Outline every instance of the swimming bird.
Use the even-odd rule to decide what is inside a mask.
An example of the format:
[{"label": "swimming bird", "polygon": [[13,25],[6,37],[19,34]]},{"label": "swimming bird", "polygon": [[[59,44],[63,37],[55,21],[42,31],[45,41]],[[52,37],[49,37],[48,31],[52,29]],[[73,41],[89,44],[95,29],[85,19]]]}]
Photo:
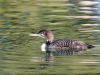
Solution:
[{"label": "swimming bird", "polygon": [[41,50],[46,52],[46,55],[50,58],[48,59],[53,60],[54,59],[53,54],[53,53],[58,52],[58,54],[61,52],[65,53],[65,54],[67,53],[63,51],[66,51],[71,50],[69,51],[73,50],[76,51],[80,51],[88,49],[94,48],[95,46],[88,44],[87,44],[82,41],[75,40],[65,39],[60,39],[54,40],[54,36],[52,32],[49,30],[43,29],[45,30],[41,30],[36,34],[31,33],[33,34],[29,34],[29,36],[37,36],[41,37],[45,39],[45,44],[44,42],[41,46]]}]

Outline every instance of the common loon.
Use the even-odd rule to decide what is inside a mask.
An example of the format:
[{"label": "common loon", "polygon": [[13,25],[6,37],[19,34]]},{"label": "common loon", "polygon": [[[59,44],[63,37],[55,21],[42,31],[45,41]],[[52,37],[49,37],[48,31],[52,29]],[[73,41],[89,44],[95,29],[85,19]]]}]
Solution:
[{"label": "common loon", "polygon": [[41,50],[47,52],[45,53],[51,52],[50,56],[53,57],[52,52],[62,51],[69,50],[73,50],[71,49],[78,50],[84,50],[94,48],[95,46],[88,44],[85,43],[81,41],[74,40],[64,39],[60,39],[54,40],[54,36],[52,32],[49,30],[41,30],[36,34],[29,34],[29,36],[38,36],[44,38],[46,40],[45,43],[44,42],[41,46]]}]

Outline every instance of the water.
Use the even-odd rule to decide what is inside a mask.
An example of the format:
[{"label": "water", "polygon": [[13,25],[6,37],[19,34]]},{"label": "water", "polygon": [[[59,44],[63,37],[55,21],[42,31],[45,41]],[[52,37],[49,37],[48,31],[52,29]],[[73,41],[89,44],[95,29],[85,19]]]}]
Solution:
[{"label": "water", "polygon": [[[76,3],[71,0],[69,2],[60,0],[59,1],[55,0],[29,0],[20,0],[22,1],[16,0],[11,0],[5,1],[7,0],[1,0],[0,3],[0,51],[0,75],[87,75],[85,74],[90,75],[88,74],[95,75],[99,75],[100,73],[100,46],[99,48],[100,42],[100,25],[96,25],[94,24],[98,24],[99,20],[91,19],[84,19],[78,16],[84,16],[89,15],[87,16],[97,15],[95,14],[90,14],[77,12],[82,10],[78,9],[83,6],[79,5],[78,4],[78,0],[76,0]],[[41,44],[45,41],[41,38],[37,37],[31,37],[28,35],[32,32],[34,33],[40,30],[41,29],[48,29],[52,31],[55,36],[55,39],[62,38],[66,38],[71,39],[84,41],[84,42],[95,45],[99,46],[95,48],[94,49],[81,52],[76,55],[63,56],[59,57],[55,55],[54,62],[47,63],[45,62],[41,62],[44,57],[45,57],[45,53],[40,50],[40,48]]]}]

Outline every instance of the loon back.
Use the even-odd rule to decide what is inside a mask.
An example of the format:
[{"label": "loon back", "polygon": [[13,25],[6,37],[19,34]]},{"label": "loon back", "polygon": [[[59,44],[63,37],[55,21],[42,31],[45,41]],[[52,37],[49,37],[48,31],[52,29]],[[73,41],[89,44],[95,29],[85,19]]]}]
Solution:
[{"label": "loon back", "polygon": [[75,40],[63,39],[59,39],[55,40],[51,43],[48,45],[47,44],[48,48],[62,49],[66,49],[64,50],[71,49],[79,49],[83,50],[91,48],[95,47],[94,46],[87,44],[83,43],[85,42]]}]

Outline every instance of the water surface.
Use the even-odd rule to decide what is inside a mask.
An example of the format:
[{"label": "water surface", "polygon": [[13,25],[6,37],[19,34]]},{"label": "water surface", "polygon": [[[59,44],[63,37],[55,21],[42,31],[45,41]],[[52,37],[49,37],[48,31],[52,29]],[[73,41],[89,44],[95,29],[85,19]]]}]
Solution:
[{"label": "water surface", "polygon": [[[76,3],[71,0],[67,2],[68,1],[47,0],[49,1],[43,0],[23,0],[19,1],[15,0],[11,0],[5,1],[6,0],[1,0],[0,3],[0,51],[0,75],[52,75],[87,75],[85,74],[90,75],[88,74],[95,75],[99,75],[100,73],[100,48],[99,46],[93,49],[81,52],[76,55],[62,56],[61,57],[55,56],[54,62],[50,63],[42,62],[37,62],[39,61],[43,61],[41,59],[45,56],[45,52],[42,52],[40,49],[41,44],[45,41],[42,38],[38,37],[31,37],[28,35],[32,32],[35,33],[41,29],[48,29],[52,31],[55,36],[55,39],[62,38],[66,38],[71,39],[84,41],[84,42],[95,45],[99,45],[100,43],[100,25],[92,25],[97,23],[100,21],[93,19],[89,18],[85,19],[81,18],[75,18],[75,16],[83,16],[87,16],[85,15],[92,16],[96,14],[89,14],[77,12],[82,10],[78,9],[82,6],[78,4],[80,0],[76,0]],[[33,59],[36,59],[37,61],[35,63]],[[69,16],[74,16],[73,19]],[[91,25],[87,25],[88,24],[89,24]]]}]

